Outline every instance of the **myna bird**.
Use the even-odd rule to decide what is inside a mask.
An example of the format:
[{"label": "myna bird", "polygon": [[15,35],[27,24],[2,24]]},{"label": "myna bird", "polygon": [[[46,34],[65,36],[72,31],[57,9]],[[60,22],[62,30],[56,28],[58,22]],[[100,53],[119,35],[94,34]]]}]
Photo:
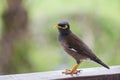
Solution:
[{"label": "myna bird", "polygon": [[65,51],[75,59],[77,63],[72,69],[68,70],[68,69],[64,72],[62,73],[67,74],[76,74],[81,71],[78,71],[77,69],[82,61],[85,60],[87,60],[88,59],[93,61],[103,66],[108,69],[110,68],[100,60],[92,51],[85,43],[74,34],[72,32],[70,29],[70,26],[68,22],[61,22],[57,24],[56,27],[58,28],[59,34],[59,40],[61,44]]}]

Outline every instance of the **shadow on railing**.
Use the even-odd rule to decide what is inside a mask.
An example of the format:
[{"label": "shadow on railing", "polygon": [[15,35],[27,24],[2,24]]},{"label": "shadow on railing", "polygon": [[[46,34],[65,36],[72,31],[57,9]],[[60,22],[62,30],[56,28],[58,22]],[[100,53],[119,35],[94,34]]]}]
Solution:
[{"label": "shadow on railing", "polygon": [[61,69],[60,71],[54,71],[44,72],[30,73],[22,74],[6,75],[2,75],[0,76],[0,80],[52,80],[50,79],[54,80],[52,79],[57,80],[120,80],[120,66],[111,66],[110,69],[102,68],[104,67],[90,68],[84,68],[80,70],[82,70],[79,74],[75,75],[68,75],[62,74],[62,73]]}]

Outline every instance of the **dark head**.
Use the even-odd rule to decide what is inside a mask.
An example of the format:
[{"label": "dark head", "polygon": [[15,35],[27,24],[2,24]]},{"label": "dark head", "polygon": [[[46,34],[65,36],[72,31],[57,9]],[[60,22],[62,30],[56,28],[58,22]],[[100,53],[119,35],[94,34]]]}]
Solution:
[{"label": "dark head", "polygon": [[70,26],[68,22],[59,22],[56,26],[58,29],[61,35],[68,35],[71,31],[70,30]]}]

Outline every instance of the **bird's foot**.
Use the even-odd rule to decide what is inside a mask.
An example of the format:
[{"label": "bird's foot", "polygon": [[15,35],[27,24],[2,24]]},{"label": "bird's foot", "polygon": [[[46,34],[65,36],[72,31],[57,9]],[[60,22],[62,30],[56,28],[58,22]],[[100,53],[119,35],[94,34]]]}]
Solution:
[{"label": "bird's foot", "polygon": [[67,71],[61,73],[68,75],[66,74],[76,74],[80,73],[80,70],[73,70],[67,69],[65,70]]}]

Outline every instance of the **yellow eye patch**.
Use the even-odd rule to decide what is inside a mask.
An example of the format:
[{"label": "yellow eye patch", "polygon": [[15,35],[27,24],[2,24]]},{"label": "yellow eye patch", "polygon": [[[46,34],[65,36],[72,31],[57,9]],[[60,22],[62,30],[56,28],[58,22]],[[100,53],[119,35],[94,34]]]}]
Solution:
[{"label": "yellow eye patch", "polygon": [[56,27],[58,28],[67,29],[69,27],[66,25],[63,27],[57,25]]}]

